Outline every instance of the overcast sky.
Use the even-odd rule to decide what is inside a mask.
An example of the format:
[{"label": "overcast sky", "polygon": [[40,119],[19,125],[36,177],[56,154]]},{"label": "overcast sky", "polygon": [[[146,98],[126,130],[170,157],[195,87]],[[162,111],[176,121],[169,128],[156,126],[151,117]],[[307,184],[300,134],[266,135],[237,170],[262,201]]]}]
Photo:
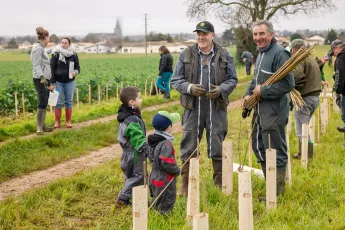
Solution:
[{"label": "overcast sky", "polygon": [[[121,17],[122,25],[123,35],[131,35],[144,34],[145,29],[144,24],[144,14],[148,13],[148,31],[152,31],[166,33],[191,32],[194,30],[196,22],[188,20],[186,13],[187,7],[186,0],[99,0],[95,1],[85,0],[54,1],[44,0],[23,0],[19,1],[11,0],[7,0],[1,3],[0,24],[0,35],[31,35],[35,34],[35,28],[39,25],[44,26],[51,34],[55,33],[58,35],[84,35],[90,32],[113,32],[117,17]],[[338,10],[328,15],[322,15],[317,18],[310,18],[300,15],[289,19],[281,18],[274,24],[275,29],[281,30],[285,29],[294,31],[298,29],[306,29],[315,30],[333,28],[338,29],[345,28],[344,19],[345,0],[334,0],[338,8]],[[207,19],[214,24],[216,32],[221,33],[227,28],[218,20],[212,17]]]}]

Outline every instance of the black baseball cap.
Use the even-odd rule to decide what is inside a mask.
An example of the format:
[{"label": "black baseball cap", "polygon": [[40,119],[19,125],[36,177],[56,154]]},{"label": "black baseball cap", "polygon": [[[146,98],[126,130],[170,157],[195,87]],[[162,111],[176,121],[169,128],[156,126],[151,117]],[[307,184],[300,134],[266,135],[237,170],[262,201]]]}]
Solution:
[{"label": "black baseball cap", "polygon": [[203,22],[199,22],[196,27],[196,28],[193,32],[201,31],[204,32],[208,33],[213,32],[214,34],[214,27],[210,22],[206,21],[201,21]]},{"label": "black baseball cap", "polygon": [[331,48],[328,54],[331,56],[333,55],[334,49],[336,46],[344,44],[343,43],[343,42],[339,40],[334,40],[331,44]]}]

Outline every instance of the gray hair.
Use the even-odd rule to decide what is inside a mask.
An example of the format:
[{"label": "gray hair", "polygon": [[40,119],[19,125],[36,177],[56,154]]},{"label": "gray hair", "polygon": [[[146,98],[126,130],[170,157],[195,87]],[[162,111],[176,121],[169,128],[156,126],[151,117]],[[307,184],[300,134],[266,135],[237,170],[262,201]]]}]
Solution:
[{"label": "gray hair", "polygon": [[257,27],[255,26],[266,25],[267,27],[268,32],[274,32],[274,29],[272,23],[267,20],[257,20],[259,21],[255,21],[252,25],[252,28]]},{"label": "gray hair", "polygon": [[300,39],[296,39],[292,41],[291,44],[291,48],[298,50],[299,49],[304,46],[305,46],[305,44],[304,40]]}]

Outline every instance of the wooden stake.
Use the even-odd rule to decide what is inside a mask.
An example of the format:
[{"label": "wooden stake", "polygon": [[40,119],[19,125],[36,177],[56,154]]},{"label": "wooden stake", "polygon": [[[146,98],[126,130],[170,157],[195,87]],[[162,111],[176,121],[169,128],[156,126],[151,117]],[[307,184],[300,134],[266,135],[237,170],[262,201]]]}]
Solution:
[{"label": "wooden stake", "polygon": [[22,93],[22,108],[23,114],[25,117],[25,102],[24,93]]},{"label": "wooden stake", "polygon": [[132,192],[133,194],[132,199],[133,205],[132,203],[133,219],[133,230],[146,230],[148,226],[148,186],[144,187],[144,185],[141,186],[133,187]]},{"label": "wooden stake", "polygon": [[152,86],[153,88],[152,81],[150,85],[149,98],[151,96],[152,92]]},{"label": "wooden stake", "polygon": [[146,78],[145,85],[145,97],[147,97],[147,80]]},{"label": "wooden stake", "polygon": [[315,116],[312,116],[309,122],[309,133],[310,139],[312,143],[315,143],[315,118],[316,120]]},{"label": "wooden stake", "polygon": [[120,90],[120,92],[123,87],[123,82],[121,80]]},{"label": "wooden stake", "polygon": [[198,213],[193,216],[193,230],[208,230],[209,228],[208,214],[206,213]]},{"label": "wooden stake", "polygon": [[252,230],[254,229],[253,218],[253,214],[252,193],[252,187],[251,176],[251,172],[239,172],[238,175],[238,183],[239,189],[238,187],[239,196],[238,194],[239,200],[239,230]]},{"label": "wooden stake", "polygon": [[249,160],[248,165],[250,167],[252,167],[252,161],[253,161],[252,159],[253,155],[252,146],[252,142],[251,129],[248,129],[248,162]]},{"label": "wooden stake", "polygon": [[321,112],[321,133],[325,133],[326,131],[328,117],[327,112],[328,114],[327,105],[327,98],[324,98],[324,99],[320,106]]},{"label": "wooden stake", "polygon": [[159,95],[159,93],[157,85],[154,79],[153,82],[153,83],[155,87],[156,91],[156,95]]},{"label": "wooden stake", "polygon": [[277,204],[276,201],[276,191],[277,187],[276,182],[277,175],[276,164],[276,151],[275,149],[271,149],[270,140],[270,134],[268,134],[269,146],[269,147],[266,151],[266,210],[275,209]]},{"label": "wooden stake", "polygon": [[328,109],[328,120],[330,120],[331,116],[331,99],[329,96],[327,99],[328,105],[327,103]]},{"label": "wooden stake", "polygon": [[197,158],[191,158],[190,161],[189,177],[188,190],[188,194],[191,194],[188,196],[187,203],[187,219],[190,223],[192,220],[194,215],[199,213],[200,211],[200,204],[199,177],[199,159]]},{"label": "wooden stake", "polygon": [[77,106],[78,110],[80,109],[79,98],[79,90],[77,87],[76,89],[77,102]]},{"label": "wooden stake", "polygon": [[89,104],[91,104],[91,85],[89,85]]},{"label": "wooden stake", "polygon": [[19,115],[18,104],[18,92],[16,92],[14,93],[15,99],[15,107],[16,117],[20,116]]},{"label": "wooden stake", "polygon": [[108,102],[108,83],[106,83],[106,99]]},{"label": "wooden stake", "polygon": [[289,134],[286,134],[286,139],[287,149],[288,161],[286,169],[286,181],[290,187],[291,185],[292,187],[292,175],[291,164],[290,147]]},{"label": "wooden stake", "polygon": [[224,141],[223,143],[222,156],[222,192],[228,195],[231,195],[233,191],[233,141],[231,140],[229,141]]},{"label": "wooden stake", "polygon": [[101,102],[101,91],[100,93],[101,89],[100,84],[98,84],[98,104],[102,103]]},{"label": "wooden stake", "polygon": [[326,98],[327,96],[327,87],[324,87],[323,90],[323,98]]},{"label": "wooden stake", "polygon": [[119,98],[119,91],[118,82],[116,85],[116,99],[118,102]]},{"label": "wooden stake", "polygon": [[19,202],[17,201],[15,201],[15,205],[16,221],[16,229],[19,230],[21,229],[20,224],[21,220],[20,222],[20,215]]},{"label": "wooden stake", "polygon": [[308,129],[308,124],[302,124],[302,137],[301,156],[302,166],[305,168],[307,168],[308,160],[308,133],[309,127]]},{"label": "wooden stake", "polygon": [[318,120],[317,125],[318,123],[317,134],[317,140],[319,144],[320,142],[321,128],[321,105],[318,110],[318,117],[317,115]]}]

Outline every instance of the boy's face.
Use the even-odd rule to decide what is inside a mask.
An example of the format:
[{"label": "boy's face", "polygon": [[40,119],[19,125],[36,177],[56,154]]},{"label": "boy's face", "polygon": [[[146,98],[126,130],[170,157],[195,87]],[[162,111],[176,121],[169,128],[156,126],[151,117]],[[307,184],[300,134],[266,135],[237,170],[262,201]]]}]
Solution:
[{"label": "boy's face", "polygon": [[129,101],[129,105],[133,107],[133,108],[140,109],[141,107],[142,101],[142,97],[140,92],[139,91],[135,100],[131,100]]},{"label": "boy's face", "polygon": [[172,132],[172,125],[170,125],[165,131],[165,132],[170,133]]}]

